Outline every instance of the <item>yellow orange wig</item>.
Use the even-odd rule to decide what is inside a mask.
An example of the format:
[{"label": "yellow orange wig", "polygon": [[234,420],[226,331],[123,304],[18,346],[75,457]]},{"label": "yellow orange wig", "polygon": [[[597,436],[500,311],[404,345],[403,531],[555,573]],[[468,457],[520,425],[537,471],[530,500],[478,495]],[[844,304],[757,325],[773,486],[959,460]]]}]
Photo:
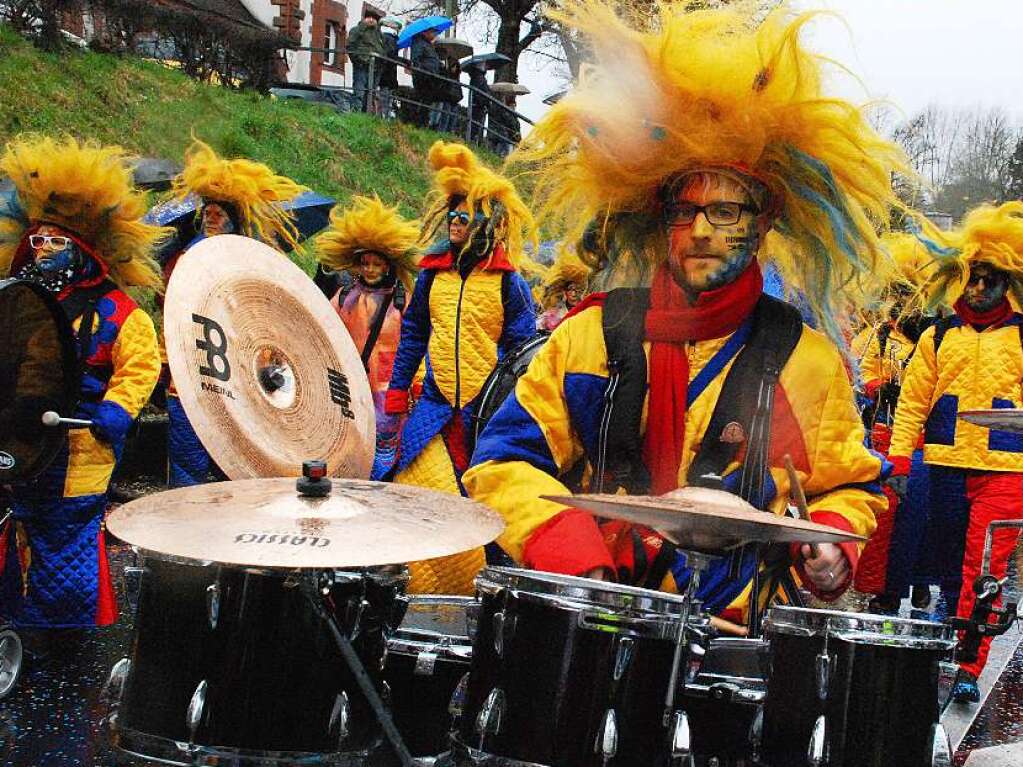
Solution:
[{"label": "yellow orange wig", "polygon": [[418,221],[408,221],[401,217],[396,207],[385,206],[378,197],[356,196],[347,211],[338,206],[331,211],[329,227],[316,239],[315,252],[320,262],[329,269],[344,270],[357,266],[360,254],[369,251],[379,255],[387,260],[406,289],[411,293],[415,276],[420,225]]},{"label": "yellow orange wig", "polygon": [[543,309],[550,309],[559,301],[561,292],[570,284],[580,284],[585,290],[592,271],[579,257],[565,248],[558,256],[553,265],[548,271],[543,283],[543,292],[541,304]]},{"label": "yellow orange wig", "polygon": [[292,217],[278,204],[295,197],[307,189],[288,178],[276,174],[264,164],[245,159],[224,159],[217,155],[212,148],[196,139],[186,152],[184,170],[174,181],[173,187],[178,199],[182,200],[192,193],[206,202],[220,202],[229,204],[238,214],[241,233],[272,245],[278,241],[292,248],[298,247],[298,235]]},{"label": "yellow orange wig", "polygon": [[143,223],[142,218],[148,209],[145,195],[134,188],[127,153],[118,146],[103,146],[66,137],[58,139],[30,135],[17,138],[8,143],[0,163],[0,175],[7,175],[14,185],[15,195],[5,198],[0,194],[0,277],[9,274],[15,256],[27,231],[41,222],[53,223],[74,233],[90,246],[108,268],[110,278],[121,287],[140,286],[162,289],[160,269],[152,257],[154,247],[174,230]]},{"label": "yellow orange wig", "polygon": [[631,252],[618,255],[653,265],[666,258],[667,246],[660,209],[662,191],[673,180],[693,171],[720,170],[749,179],[752,195],[773,218],[783,273],[793,279],[833,337],[838,336],[834,310],[859,290],[856,282],[884,258],[877,232],[886,228],[892,209],[902,207],[891,188],[891,172],[906,171],[902,151],[873,131],[861,108],[825,94],[822,81],[826,59],[805,49],[800,38],[812,14],[795,14],[786,1],[760,19],[750,3],[688,13],[682,4],[657,0],[640,14],[613,0],[563,0],[552,16],[586,41],[594,59],[581,73],[577,87],[545,114],[510,160],[514,166],[534,176],[538,217],[574,241],[591,219],[617,226],[630,217]]},{"label": "yellow orange wig", "polygon": [[537,251],[538,235],[534,218],[510,180],[484,166],[469,148],[460,144],[437,141],[429,149],[428,160],[434,171],[434,189],[423,219],[422,244],[427,245],[446,224],[450,199],[455,196],[464,197],[471,217],[479,211],[490,219],[496,240],[503,242],[509,261],[519,269],[529,272],[539,272],[541,268],[525,254],[524,248],[527,238]]},{"label": "yellow orange wig", "polygon": [[971,263],[986,263],[1009,274],[1011,295],[1017,306],[1023,306],[1023,202],[1013,201],[996,206],[983,205],[969,212],[959,228],[946,235],[951,247],[936,259],[936,269],[925,288],[931,305],[953,304],[965,290]]}]

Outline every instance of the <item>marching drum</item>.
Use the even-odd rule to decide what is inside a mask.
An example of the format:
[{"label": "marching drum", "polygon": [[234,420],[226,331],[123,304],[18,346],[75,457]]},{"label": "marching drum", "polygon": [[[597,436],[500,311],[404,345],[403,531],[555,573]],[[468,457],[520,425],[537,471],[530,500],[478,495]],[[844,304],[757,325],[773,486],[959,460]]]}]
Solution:
[{"label": "marching drum", "polygon": [[[481,605],[464,705],[452,743],[452,754],[457,764],[474,765],[580,767],[616,765],[653,765],[668,758],[669,732],[663,721],[676,643],[686,601],[680,596],[581,578],[492,566],[476,578]],[[684,718],[671,720],[683,728]]]},{"label": "marching drum", "polygon": [[[230,764],[288,765],[301,763],[360,765],[382,740],[380,727],[325,623],[310,603],[295,572],[175,561],[151,555],[145,557],[131,655],[113,667],[110,685],[116,711],[112,726],[115,745],[133,755],[178,764],[199,765]],[[381,668],[385,651],[385,634],[400,624],[407,573],[342,570],[329,573],[326,598],[341,629],[371,672]]]},{"label": "marching drum", "polygon": [[948,625],[885,616],[777,606],[769,611],[764,627],[770,643],[771,671],[767,689],[759,753],[764,763],[784,767],[791,765],[828,765],[832,767],[931,767],[952,763],[948,738],[939,722],[939,664],[951,654],[955,643]]},{"label": "marching drum", "polygon": [[410,752],[417,757],[436,756],[448,750],[448,739],[452,729],[453,713],[459,702],[452,699],[462,679],[468,675],[472,652],[469,623],[475,620],[476,601],[470,597],[448,596],[413,596],[400,628],[388,639],[384,678],[389,688],[392,716]]}]

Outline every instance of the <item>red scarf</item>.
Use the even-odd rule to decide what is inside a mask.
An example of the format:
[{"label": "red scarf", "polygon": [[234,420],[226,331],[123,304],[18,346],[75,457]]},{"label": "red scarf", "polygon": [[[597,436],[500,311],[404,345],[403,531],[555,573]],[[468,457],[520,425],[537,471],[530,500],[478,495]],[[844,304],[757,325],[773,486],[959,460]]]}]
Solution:
[{"label": "red scarf", "polygon": [[959,317],[971,325],[982,328],[999,325],[1009,320],[1014,314],[1009,300],[1005,298],[995,307],[986,312],[978,312],[969,307],[964,298],[960,297],[954,304],[954,310]]},{"label": "red scarf", "polygon": [[677,488],[684,441],[689,367],[685,343],[723,337],[735,331],[753,310],[762,292],[763,280],[757,261],[753,262],[737,280],[721,288],[701,293],[694,306],[689,304],[686,294],[674,281],[667,266],[662,266],[654,277],[650,294],[650,308],[646,317],[646,338],[652,342],[649,367],[649,406],[643,452],[644,461],[651,475],[653,493],[660,494]]}]

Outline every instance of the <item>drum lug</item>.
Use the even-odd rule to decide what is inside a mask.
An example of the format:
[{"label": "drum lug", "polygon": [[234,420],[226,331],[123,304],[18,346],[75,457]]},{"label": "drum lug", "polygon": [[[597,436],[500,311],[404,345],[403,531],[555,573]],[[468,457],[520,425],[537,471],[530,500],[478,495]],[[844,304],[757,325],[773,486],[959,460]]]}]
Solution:
[{"label": "drum lug", "polygon": [[124,583],[126,601],[132,612],[136,612],[140,592],[142,579],[146,571],[144,567],[134,566],[126,566],[123,570],[122,575]]},{"label": "drum lug", "polygon": [[381,684],[380,695],[382,700],[386,705],[390,706],[393,699],[390,684],[386,681],[382,681]]},{"label": "drum lug", "polygon": [[934,725],[932,741],[932,753],[930,767],[952,767],[953,763],[953,752],[948,734],[942,724],[938,723]]},{"label": "drum lug", "polygon": [[190,737],[190,743],[194,743],[197,729],[202,718],[206,699],[208,684],[207,680],[202,680],[197,686],[190,700],[186,715],[186,728],[188,729]]},{"label": "drum lug", "polygon": [[807,762],[810,767],[820,767],[825,763],[827,748],[826,720],[824,715],[819,715],[815,723],[807,749]]},{"label": "drum lug", "polygon": [[479,618],[483,607],[479,601],[474,601],[466,606],[466,635],[470,642],[474,641],[477,633]]},{"label": "drum lug", "polygon": [[494,688],[489,693],[477,717],[476,724],[476,730],[480,737],[479,749],[483,749],[485,736],[489,734],[496,734],[500,731],[501,721],[506,700],[504,692],[499,688]]},{"label": "drum lug", "polygon": [[438,654],[432,651],[422,651],[417,654],[413,673],[417,676],[432,676],[434,672]]},{"label": "drum lug", "polygon": [[367,599],[359,597],[353,609],[351,601],[349,604],[349,640],[353,641],[358,637],[361,626],[361,622],[366,609],[370,606]]},{"label": "drum lug", "polygon": [[466,672],[460,679],[450,699],[448,706],[448,712],[455,719],[460,718],[463,712],[465,699],[469,683],[470,673]]},{"label": "drum lug", "polygon": [[606,711],[599,731],[596,740],[594,748],[595,753],[601,756],[605,765],[609,761],[616,755],[618,742],[618,731],[615,710],[612,708]]},{"label": "drum lug", "polygon": [[220,590],[219,583],[215,582],[206,587],[206,597],[208,617],[210,628],[215,630],[218,624],[220,603]]},{"label": "drum lug", "polygon": [[131,666],[131,662],[129,658],[123,657],[114,664],[109,675],[103,692],[110,704],[115,707],[120,703],[122,698],[127,676],[130,671]]},{"label": "drum lug", "polygon": [[831,658],[826,652],[816,655],[815,670],[815,677],[817,694],[820,701],[825,701],[828,695],[830,676]]},{"label": "drum lug", "polygon": [[617,648],[615,661],[613,669],[613,680],[617,682],[621,680],[628,668],[634,655],[634,639],[630,637],[622,636],[619,640]]},{"label": "drum lug", "polygon": [[764,710],[763,706],[758,706],[757,711],[751,723],[748,738],[751,748],[751,756],[754,761],[759,761],[760,755],[760,750],[762,742],[763,728]]},{"label": "drum lug", "polygon": [[337,742],[341,747],[349,735],[350,713],[350,702],[346,691],[342,691],[337,696],[330,717],[329,724],[330,732],[337,732]]},{"label": "drum lug", "polygon": [[673,717],[671,728],[671,756],[672,760],[685,758],[691,754],[691,734],[690,725],[687,714],[683,711],[676,711]]},{"label": "drum lug", "polygon": [[505,611],[499,611],[494,614],[492,621],[492,625],[494,636],[494,647],[495,651],[499,657],[504,657],[504,648],[506,643],[511,641],[514,634],[516,622],[514,615],[506,616]]}]

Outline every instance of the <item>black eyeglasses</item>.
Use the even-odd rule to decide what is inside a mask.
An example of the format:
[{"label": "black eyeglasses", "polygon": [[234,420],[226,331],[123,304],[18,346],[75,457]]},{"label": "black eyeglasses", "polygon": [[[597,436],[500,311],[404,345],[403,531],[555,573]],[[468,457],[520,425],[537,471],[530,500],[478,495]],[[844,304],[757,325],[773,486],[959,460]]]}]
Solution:
[{"label": "black eyeglasses", "polygon": [[986,287],[1000,287],[1003,281],[1007,279],[1006,275],[997,271],[981,271],[979,272],[971,270],[967,280],[967,286],[974,286],[983,281]]},{"label": "black eyeglasses", "polygon": [[745,210],[755,214],[759,212],[757,208],[743,203],[728,201],[720,201],[701,206],[690,202],[678,202],[667,204],[665,208],[665,219],[668,226],[675,227],[682,227],[692,225],[697,215],[702,212],[709,223],[714,226],[725,226],[737,224]]},{"label": "black eyeglasses", "polygon": [[463,225],[468,225],[471,219],[469,213],[464,211],[457,211],[453,210],[448,212],[447,216],[449,224],[455,222],[456,220]]}]

